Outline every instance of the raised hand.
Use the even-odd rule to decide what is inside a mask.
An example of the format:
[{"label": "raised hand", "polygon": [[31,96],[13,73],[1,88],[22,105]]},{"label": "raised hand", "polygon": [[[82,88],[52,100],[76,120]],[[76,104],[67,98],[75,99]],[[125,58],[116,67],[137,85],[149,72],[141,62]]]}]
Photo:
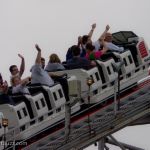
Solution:
[{"label": "raised hand", "polygon": [[79,36],[78,39],[78,44],[81,44],[82,42],[82,36]]},{"label": "raised hand", "polygon": [[96,23],[92,24],[92,29],[95,29],[96,27]]},{"label": "raised hand", "polygon": [[24,57],[20,54],[17,55],[22,59],[24,59]]},{"label": "raised hand", "polygon": [[36,47],[37,51],[41,52],[41,50],[39,46],[37,45],[39,44],[35,44],[35,49]]},{"label": "raised hand", "polygon": [[110,27],[109,25],[106,25],[106,29],[107,31],[111,28]]}]

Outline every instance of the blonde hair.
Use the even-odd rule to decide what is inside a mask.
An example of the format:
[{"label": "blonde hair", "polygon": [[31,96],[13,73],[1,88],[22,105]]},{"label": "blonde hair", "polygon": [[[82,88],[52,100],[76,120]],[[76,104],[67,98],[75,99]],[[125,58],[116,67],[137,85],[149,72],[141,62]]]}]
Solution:
[{"label": "blonde hair", "polygon": [[60,59],[57,54],[54,53],[50,55],[49,58],[49,62],[52,63],[61,63]]},{"label": "blonde hair", "polygon": [[13,77],[12,75],[10,82],[12,87],[13,85],[14,87],[14,81],[17,77],[18,78],[21,80],[21,77],[18,75],[14,75]]}]

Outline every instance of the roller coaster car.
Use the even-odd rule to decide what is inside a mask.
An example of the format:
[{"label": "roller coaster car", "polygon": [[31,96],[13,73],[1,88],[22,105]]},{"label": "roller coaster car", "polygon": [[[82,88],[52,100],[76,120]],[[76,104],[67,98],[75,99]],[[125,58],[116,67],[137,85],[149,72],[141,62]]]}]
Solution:
[{"label": "roller coaster car", "polygon": [[[6,97],[0,98],[0,110],[9,121],[8,129],[10,138],[11,139],[12,134],[16,133],[17,137],[15,138],[18,140],[27,138],[34,134],[35,134],[48,127],[50,127],[61,121],[65,118],[65,105],[67,101],[64,95],[64,91],[59,83],[54,85],[55,86],[50,87],[43,85],[32,85],[28,87],[31,94],[19,95],[12,95],[9,97],[15,102],[14,104],[9,102],[9,98],[7,103],[6,101]],[[68,77],[69,92],[70,100],[73,104],[71,108],[71,114],[81,111],[80,102],[81,99],[84,104],[103,103],[107,102],[114,97],[114,84],[119,74],[114,70],[113,64],[118,62],[111,57],[105,57],[105,60],[96,60],[97,66],[91,69],[86,70],[82,68],[60,71],[64,73],[67,73]],[[112,34],[113,36],[113,43],[119,46],[124,47],[125,51],[121,53],[114,52],[113,55],[117,58],[124,63],[120,70],[120,92],[129,91],[133,86],[137,85],[138,81],[149,75],[148,69],[150,65],[150,53],[147,46],[142,38],[130,31],[121,31]],[[87,83],[87,78],[93,78],[93,83],[89,86]],[[0,138],[3,133],[3,129],[0,121]],[[13,127],[14,131],[10,131]]]},{"label": "roller coaster car", "polygon": [[[65,108],[66,100],[61,85],[57,83],[57,84],[54,85],[50,87],[45,85],[37,84],[32,85],[28,86],[28,88],[30,92],[30,94],[23,94],[19,93],[17,94],[13,94],[7,97],[9,97],[13,100],[13,104],[8,102],[5,102],[5,96],[2,100],[4,101],[0,105],[0,109],[1,111],[6,117],[9,121],[8,127],[10,131],[13,128],[18,127],[15,131],[15,133],[19,135],[15,138],[18,139],[16,140],[23,139],[40,131],[49,126],[53,125],[58,122],[64,119],[65,117]],[[80,83],[78,83],[75,76],[73,76],[68,79],[68,83],[70,88],[69,95],[71,95],[70,102],[71,100],[72,105],[71,110],[71,114],[73,114],[78,111],[80,110],[80,106],[79,102],[74,102],[75,98],[80,96]],[[0,138],[3,133],[3,129],[1,126],[0,131]],[[7,137],[11,138],[11,134]]]},{"label": "roller coaster car", "polygon": [[[117,58],[119,58],[119,60],[124,62],[124,64],[121,68],[120,75],[120,90],[125,90],[125,89],[136,85],[139,80],[147,76],[148,76],[148,68],[150,64],[150,53],[146,44],[143,39],[143,38],[139,37],[131,31],[121,31],[112,34],[113,38],[113,43],[119,46],[120,46],[124,47],[125,51],[121,53],[119,53],[113,52],[113,55]],[[66,73],[70,76],[75,75],[77,78],[81,83],[81,94],[83,98],[86,92],[88,92],[88,86],[86,83],[86,79],[90,77],[92,77],[94,82],[93,83],[90,88],[91,96],[91,98],[90,103],[94,103],[96,102],[103,101],[108,97],[112,96],[114,92],[114,82],[117,77],[117,74],[114,69],[112,65],[113,63],[117,63],[117,62],[113,57],[109,57],[112,56],[112,55],[107,55],[108,57],[105,57],[105,59],[96,60],[97,66],[97,67],[87,70],[81,68],[77,69],[67,70],[62,71]],[[85,103],[89,103],[88,102],[87,98],[84,98]]]}]

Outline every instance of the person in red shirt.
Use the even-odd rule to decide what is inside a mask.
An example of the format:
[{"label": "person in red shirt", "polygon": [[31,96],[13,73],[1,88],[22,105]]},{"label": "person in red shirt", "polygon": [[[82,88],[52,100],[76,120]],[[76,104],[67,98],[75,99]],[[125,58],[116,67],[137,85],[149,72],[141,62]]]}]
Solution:
[{"label": "person in red shirt", "polygon": [[94,60],[99,59],[102,55],[106,53],[108,49],[107,49],[104,40],[103,42],[103,49],[99,51],[95,51],[95,47],[90,43],[89,42],[86,46],[86,52],[87,50],[86,54],[86,58],[89,60]]}]

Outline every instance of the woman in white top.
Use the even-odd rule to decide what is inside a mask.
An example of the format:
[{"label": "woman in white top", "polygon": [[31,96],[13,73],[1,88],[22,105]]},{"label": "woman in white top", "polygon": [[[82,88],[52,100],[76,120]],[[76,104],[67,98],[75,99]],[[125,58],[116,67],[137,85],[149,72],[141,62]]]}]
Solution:
[{"label": "woman in white top", "polygon": [[28,84],[30,80],[30,77],[24,78],[26,79],[21,80],[20,76],[14,76],[14,78],[13,76],[11,80],[12,84],[12,94],[19,93],[26,94],[30,94],[28,88],[27,89],[26,84]]}]

